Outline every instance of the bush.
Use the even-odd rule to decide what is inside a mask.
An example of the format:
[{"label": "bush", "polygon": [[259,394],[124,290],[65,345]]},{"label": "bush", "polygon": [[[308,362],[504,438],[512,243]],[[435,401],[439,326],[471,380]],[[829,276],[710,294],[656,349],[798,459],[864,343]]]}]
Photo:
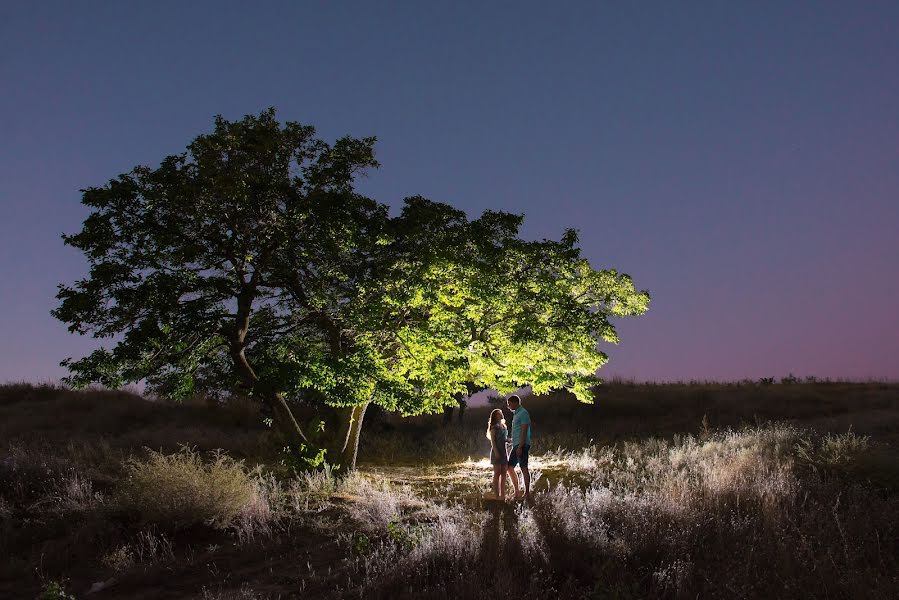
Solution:
[{"label": "bush", "polygon": [[75,596],[67,592],[65,588],[65,582],[50,581],[43,586],[37,600],[75,600]]},{"label": "bush", "polygon": [[138,514],[142,520],[172,529],[180,529],[203,523],[219,528],[227,528],[254,497],[254,481],[242,461],[235,461],[221,451],[212,451],[209,462],[205,462],[200,454],[188,447],[183,447],[179,452],[168,455],[150,450],[147,460],[130,459],[126,464],[127,476],[119,494],[119,504],[125,510]]}]

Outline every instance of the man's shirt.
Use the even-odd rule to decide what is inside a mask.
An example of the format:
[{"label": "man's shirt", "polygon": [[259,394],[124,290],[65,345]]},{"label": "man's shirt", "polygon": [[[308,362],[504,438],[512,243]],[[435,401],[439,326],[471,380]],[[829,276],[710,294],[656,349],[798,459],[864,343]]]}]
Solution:
[{"label": "man's shirt", "polygon": [[511,431],[512,435],[512,442],[515,447],[519,446],[521,441],[521,431],[522,425],[528,425],[525,442],[524,445],[530,446],[531,442],[531,420],[528,412],[523,406],[519,405],[519,407],[514,411]]}]

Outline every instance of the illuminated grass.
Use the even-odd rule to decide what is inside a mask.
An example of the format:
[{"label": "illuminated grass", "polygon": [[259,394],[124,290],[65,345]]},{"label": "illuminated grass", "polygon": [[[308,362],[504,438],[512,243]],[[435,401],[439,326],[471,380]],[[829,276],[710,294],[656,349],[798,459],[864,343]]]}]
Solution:
[{"label": "illuminated grass", "polygon": [[368,557],[365,570],[378,576],[365,579],[365,597],[383,598],[403,596],[403,590],[416,589],[443,598],[490,594],[538,594],[550,597],[810,597],[893,597],[897,556],[883,541],[899,536],[899,499],[882,495],[862,481],[847,480],[848,467],[867,453],[869,440],[851,435],[820,437],[790,426],[777,425],[664,440],[655,439],[587,448],[576,452],[554,451],[532,456],[530,464],[536,483],[533,504],[500,505],[479,500],[489,484],[490,464],[486,458],[472,458],[440,467],[378,470],[371,475],[404,481],[422,497],[455,506],[454,534],[467,542],[444,552],[442,544],[424,545],[407,557],[388,550]]}]

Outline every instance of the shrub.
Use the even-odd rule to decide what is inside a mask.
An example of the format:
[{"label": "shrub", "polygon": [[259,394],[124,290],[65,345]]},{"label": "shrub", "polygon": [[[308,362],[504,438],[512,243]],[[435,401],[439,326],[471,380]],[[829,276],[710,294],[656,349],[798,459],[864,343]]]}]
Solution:
[{"label": "shrub", "polygon": [[807,438],[799,441],[796,448],[797,457],[802,461],[814,467],[829,469],[839,469],[844,468],[870,450],[870,438],[866,436],[859,436],[848,432],[840,435],[828,434],[820,440]]},{"label": "shrub", "polygon": [[101,564],[105,567],[117,573],[125,571],[134,566],[135,562],[134,554],[130,546],[126,544],[118,547],[109,552],[101,558]]},{"label": "shrub", "polygon": [[371,548],[371,539],[364,533],[356,531],[352,533],[351,540],[352,548],[356,554],[363,555],[367,553]]},{"label": "shrub", "polygon": [[37,600],[75,600],[75,596],[67,592],[65,588],[65,582],[51,581],[43,586]]},{"label": "shrub", "polygon": [[147,460],[130,459],[126,464],[127,476],[120,491],[119,502],[123,509],[138,514],[142,520],[172,529],[179,529],[203,523],[219,528],[227,528],[254,497],[254,487],[252,477],[241,461],[235,461],[221,451],[212,451],[209,462],[205,462],[199,453],[188,447],[183,447],[179,452],[168,455],[150,450]]}]

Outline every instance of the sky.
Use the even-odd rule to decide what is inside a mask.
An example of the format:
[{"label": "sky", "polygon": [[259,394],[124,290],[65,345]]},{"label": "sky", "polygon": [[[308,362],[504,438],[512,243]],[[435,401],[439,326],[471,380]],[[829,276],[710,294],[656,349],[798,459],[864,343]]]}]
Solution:
[{"label": "sky", "polygon": [[418,194],[462,208],[473,218],[487,208],[524,214],[527,239],[558,238],[567,227],[580,230],[582,251],[594,267],[623,270],[653,296],[647,315],[618,322],[621,344],[606,349],[611,359],[600,375],[658,381],[754,379],[787,375],[899,380],[899,2],[888,2],[331,2],[6,2],[0,11],[0,381],[54,381],[66,374],[59,361],[86,354],[97,342],[72,335],[50,316],[58,283],[72,283],[87,272],[84,256],[62,244],[60,234],[77,232],[86,213],[78,190],[99,185],[139,164],[153,166],[211,128],[216,113],[233,120],[274,105],[281,119],[315,125],[321,138],[376,135],[380,168],[359,183],[359,191],[397,209],[404,197]]}]

